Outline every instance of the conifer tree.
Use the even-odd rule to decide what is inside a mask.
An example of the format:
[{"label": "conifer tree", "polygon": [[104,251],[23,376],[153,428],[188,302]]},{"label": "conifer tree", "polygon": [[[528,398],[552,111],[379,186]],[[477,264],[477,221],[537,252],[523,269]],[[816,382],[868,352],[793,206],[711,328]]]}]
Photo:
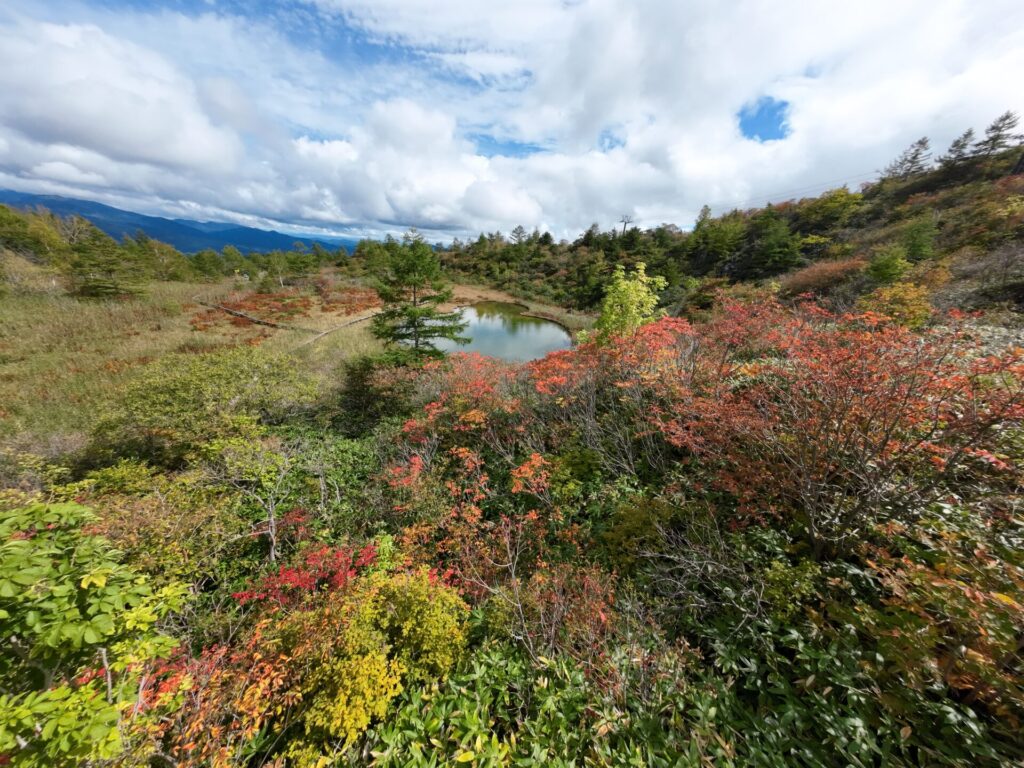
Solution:
[{"label": "conifer tree", "polygon": [[73,292],[81,296],[93,298],[108,298],[138,293],[141,281],[141,270],[137,258],[127,249],[120,248],[114,240],[94,226],[90,232],[76,244],[69,268]]},{"label": "conifer tree", "polygon": [[905,180],[927,170],[930,157],[930,143],[928,137],[922,137],[916,141],[909,147],[895,160],[887,166],[883,174],[883,178],[894,178]]},{"label": "conifer tree", "polygon": [[192,267],[203,277],[210,280],[214,280],[221,277],[225,272],[225,267],[221,255],[212,249],[208,248],[197,252],[192,258]]},{"label": "conifer tree", "polygon": [[798,264],[801,258],[799,246],[799,238],[792,233],[786,221],[769,205],[750,219],[746,234],[746,243],[733,258],[728,267],[729,275],[741,280],[767,277],[784,272]]},{"label": "conifer tree", "polygon": [[989,157],[999,152],[1017,145],[1024,138],[1021,134],[1013,133],[1019,122],[1019,118],[1013,111],[1007,111],[994,120],[986,129],[984,138],[980,139],[974,146],[974,156]]},{"label": "conifer tree", "polygon": [[443,313],[437,308],[452,297],[452,291],[443,281],[440,262],[435,252],[417,232],[411,230],[400,243],[391,240],[379,251],[376,266],[378,294],[385,307],[373,320],[373,334],[389,345],[401,345],[417,357],[438,357],[443,354],[436,346],[436,340],[447,339],[464,344],[469,340],[460,336],[466,325],[457,313]]},{"label": "conifer tree", "polygon": [[974,132],[972,128],[969,128],[953,141],[945,154],[939,158],[939,163],[942,168],[948,170],[966,161],[971,155],[971,146],[974,141]]}]

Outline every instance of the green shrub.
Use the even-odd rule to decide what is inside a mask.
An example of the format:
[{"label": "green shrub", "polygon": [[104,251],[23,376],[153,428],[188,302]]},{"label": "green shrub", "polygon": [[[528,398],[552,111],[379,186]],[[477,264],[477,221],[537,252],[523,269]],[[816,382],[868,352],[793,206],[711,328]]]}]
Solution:
[{"label": "green shrub", "polygon": [[628,275],[622,265],[617,266],[607,287],[602,301],[600,314],[595,324],[596,338],[607,343],[614,337],[633,333],[642,325],[657,318],[658,293],[668,285],[663,277],[646,275],[646,265],[641,262],[636,264],[633,272]]},{"label": "green shrub", "polygon": [[494,644],[484,646],[445,682],[423,689],[411,688],[403,692],[396,715],[367,732],[366,747],[380,766],[473,764],[479,766],[605,766],[695,766],[730,763],[736,749],[725,740],[733,734],[716,724],[719,706],[713,689],[689,685],[686,677],[694,656],[670,648],[655,654],[638,647],[615,648],[600,667],[588,669],[566,657],[529,659],[513,646]]},{"label": "green shrub", "polygon": [[867,274],[878,283],[886,284],[900,279],[909,269],[911,265],[907,258],[906,249],[900,245],[893,244],[879,250],[875,253],[867,267]]},{"label": "green shrub", "polygon": [[385,419],[405,417],[411,413],[416,369],[410,367],[410,358],[400,349],[381,354],[360,356],[346,363],[344,371],[344,382],[340,391],[339,404],[342,411],[335,420],[337,427],[348,437],[357,437],[366,434]]},{"label": "green shrub", "polygon": [[549,662],[547,668],[536,668],[515,649],[499,645],[486,648],[446,682],[407,689],[394,716],[368,733],[368,746],[379,766],[396,766],[426,763],[429,754],[439,764],[468,763],[481,766],[524,765],[566,765],[569,758],[583,753],[589,744],[592,732],[586,727],[588,694],[583,670],[564,659]]},{"label": "green shrub", "polygon": [[935,217],[929,212],[907,224],[902,233],[901,240],[906,252],[906,258],[913,263],[932,258],[935,254],[935,243],[938,233]]},{"label": "green shrub", "polygon": [[177,643],[154,629],[158,619],[181,606],[184,589],[175,583],[153,592],[145,578],[123,565],[107,541],[84,531],[94,518],[88,509],[75,504],[33,505],[4,513],[0,521],[0,634],[7,648],[0,661],[0,752],[22,766],[75,766],[116,756],[124,748],[120,730],[127,708],[136,700],[143,663],[168,653]]},{"label": "green shrub", "polygon": [[300,374],[290,359],[248,347],[239,348],[196,355],[171,355],[149,364],[137,371],[121,394],[108,405],[95,430],[95,446],[102,455],[136,457],[164,466],[179,466],[201,445],[214,439],[236,436],[252,437],[261,433],[263,425],[312,399],[314,386]]}]

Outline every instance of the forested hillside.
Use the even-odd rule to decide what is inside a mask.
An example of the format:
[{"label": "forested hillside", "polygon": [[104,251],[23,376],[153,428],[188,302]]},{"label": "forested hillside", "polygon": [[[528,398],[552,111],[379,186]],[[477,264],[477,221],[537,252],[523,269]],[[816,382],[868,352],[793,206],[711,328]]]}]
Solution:
[{"label": "forested hillside", "polygon": [[[0,208],[0,765],[29,766],[787,766],[1008,766],[1024,762],[1024,347],[1024,169],[1012,119],[932,160],[919,141],[866,188],[715,216],[705,209],[691,230],[592,227],[571,243],[523,229],[435,250],[417,235],[360,244],[353,255],[300,250],[244,256],[233,248],[187,256],[144,236],[116,242],[81,219]],[[575,332],[575,346],[523,364],[436,349],[466,331],[454,308],[485,289],[517,295]]]},{"label": "forested hillside", "polygon": [[5,289],[9,290],[18,286],[18,264],[9,258],[16,257],[42,267],[66,281],[70,293],[85,297],[117,297],[138,293],[144,284],[153,281],[217,280],[226,276],[236,276],[247,280],[260,275],[265,286],[283,287],[286,281],[310,276],[321,266],[337,261],[347,255],[343,248],[333,253],[317,243],[310,248],[298,241],[290,251],[251,252],[245,255],[235,246],[227,246],[220,251],[206,249],[187,255],[141,231],[117,241],[81,216],[60,216],[44,208],[18,209],[0,205],[0,244],[9,256],[5,261]]},{"label": "forested hillside", "polygon": [[933,160],[925,138],[882,172],[880,179],[855,192],[843,186],[814,197],[713,216],[706,207],[688,232],[671,223],[645,230],[628,226],[603,230],[596,224],[572,242],[555,242],[552,236],[520,227],[505,237],[501,233],[483,234],[474,242],[455,242],[442,257],[452,275],[481,280],[521,295],[581,309],[595,309],[614,266],[645,262],[650,273],[664,277],[668,286],[661,299],[664,305],[678,312],[688,304],[706,304],[709,292],[735,281],[777,281],[783,294],[793,296],[808,291],[829,296],[834,305],[848,307],[860,296],[884,283],[926,285],[939,307],[981,307],[1003,302],[1024,303],[1024,261],[1019,252],[1024,217],[1024,177],[1015,123],[1004,115],[973,145],[973,132],[960,137],[948,151]]}]

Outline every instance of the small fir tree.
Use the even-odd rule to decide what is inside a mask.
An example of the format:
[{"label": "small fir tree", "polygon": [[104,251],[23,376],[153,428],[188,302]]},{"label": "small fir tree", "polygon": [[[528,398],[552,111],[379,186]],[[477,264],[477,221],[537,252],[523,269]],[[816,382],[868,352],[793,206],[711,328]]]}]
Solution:
[{"label": "small fir tree", "polygon": [[129,249],[122,249],[112,238],[93,226],[91,231],[76,244],[69,268],[73,292],[80,296],[92,298],[110,298],[138,293],[142,282],[141,265]]},{"label": "small fir tree", "polygon": [[401,345],[417,357],[438,357],[443,355],[436,345],[437,340],[446,339],[465,344],[469,340],[460,335],[467,325],[457,313],[444,313],[437,308],[452,297],[452,292],[443,279],[440,262],[435,252],[416,232],[409,232],[401,244],[391,240],[377,252],[377,291],[385,308],[374,318],[372,328],[374,335],[390,345]]},{"label": "small fir tree", "polygon": [[911,265],[907,258],[907,253],[905,247],[899,244],[892,244],[877,251],[871,260],[867,269],[868,275],[878,283],[885,284],[897,281],[907,272]]}]

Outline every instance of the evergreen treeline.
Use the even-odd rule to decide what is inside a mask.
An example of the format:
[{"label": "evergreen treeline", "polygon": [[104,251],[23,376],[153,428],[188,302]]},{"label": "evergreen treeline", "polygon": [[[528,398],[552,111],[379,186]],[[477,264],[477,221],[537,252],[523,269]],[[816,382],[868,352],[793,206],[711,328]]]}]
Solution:
[{"label": "evergreen treeline", "polygon": [[261,283],[266,290],[281,287],[297,279],[311,276],[322,267],[346,257],[344,249],[332,253],[317,242],[310,248],[298,240],[292,250],[244,254],[232,245],[218,251],[207,249],[192,255],[183,254],[172,246],[149,237],[141,231],[118,242],[81,216],[62,217],[44,209],[22,210],[0,205],[0,247],[52,268],[66,278],[70,292],[83,297],[108,298],[139,293],[148,281],[216,280],[226,276],[236,276]]},{"label": "evergreen treeline", "polygon": [[644,262],[650,273],[668,281],[663,303],[677,308],[687,301],[701,301],[701,294],[718,283],[774,278],[796,269],[851,258],[871,259],[881,244],[906,248],[910,262],[972,246],[985,252],[1018,235],[1012,217],[1002,219],[993,211],[1012,191],[1001,186],[1001,179],[1024,172],[1016,116],[1008,111],[992,123],[977,141],[971,129],[957,138],[947,152],[933,161],[927,137],[917,141],[881,173],[881,177],[855,193],[842,186],[817,196],[744,211],[734,210],[715,217],[705,205],[689,233],[670,223],[644,230],[637,227],[603,229],[596,223],[572,242],[556,242],[550,234],[517,227],[507,237],[499,232],[481,234],[474,242],[455,241],[441,256],[450,273],[462,279],[482,281],[527,297],[584,310],[596,308],[616,267]]}]

